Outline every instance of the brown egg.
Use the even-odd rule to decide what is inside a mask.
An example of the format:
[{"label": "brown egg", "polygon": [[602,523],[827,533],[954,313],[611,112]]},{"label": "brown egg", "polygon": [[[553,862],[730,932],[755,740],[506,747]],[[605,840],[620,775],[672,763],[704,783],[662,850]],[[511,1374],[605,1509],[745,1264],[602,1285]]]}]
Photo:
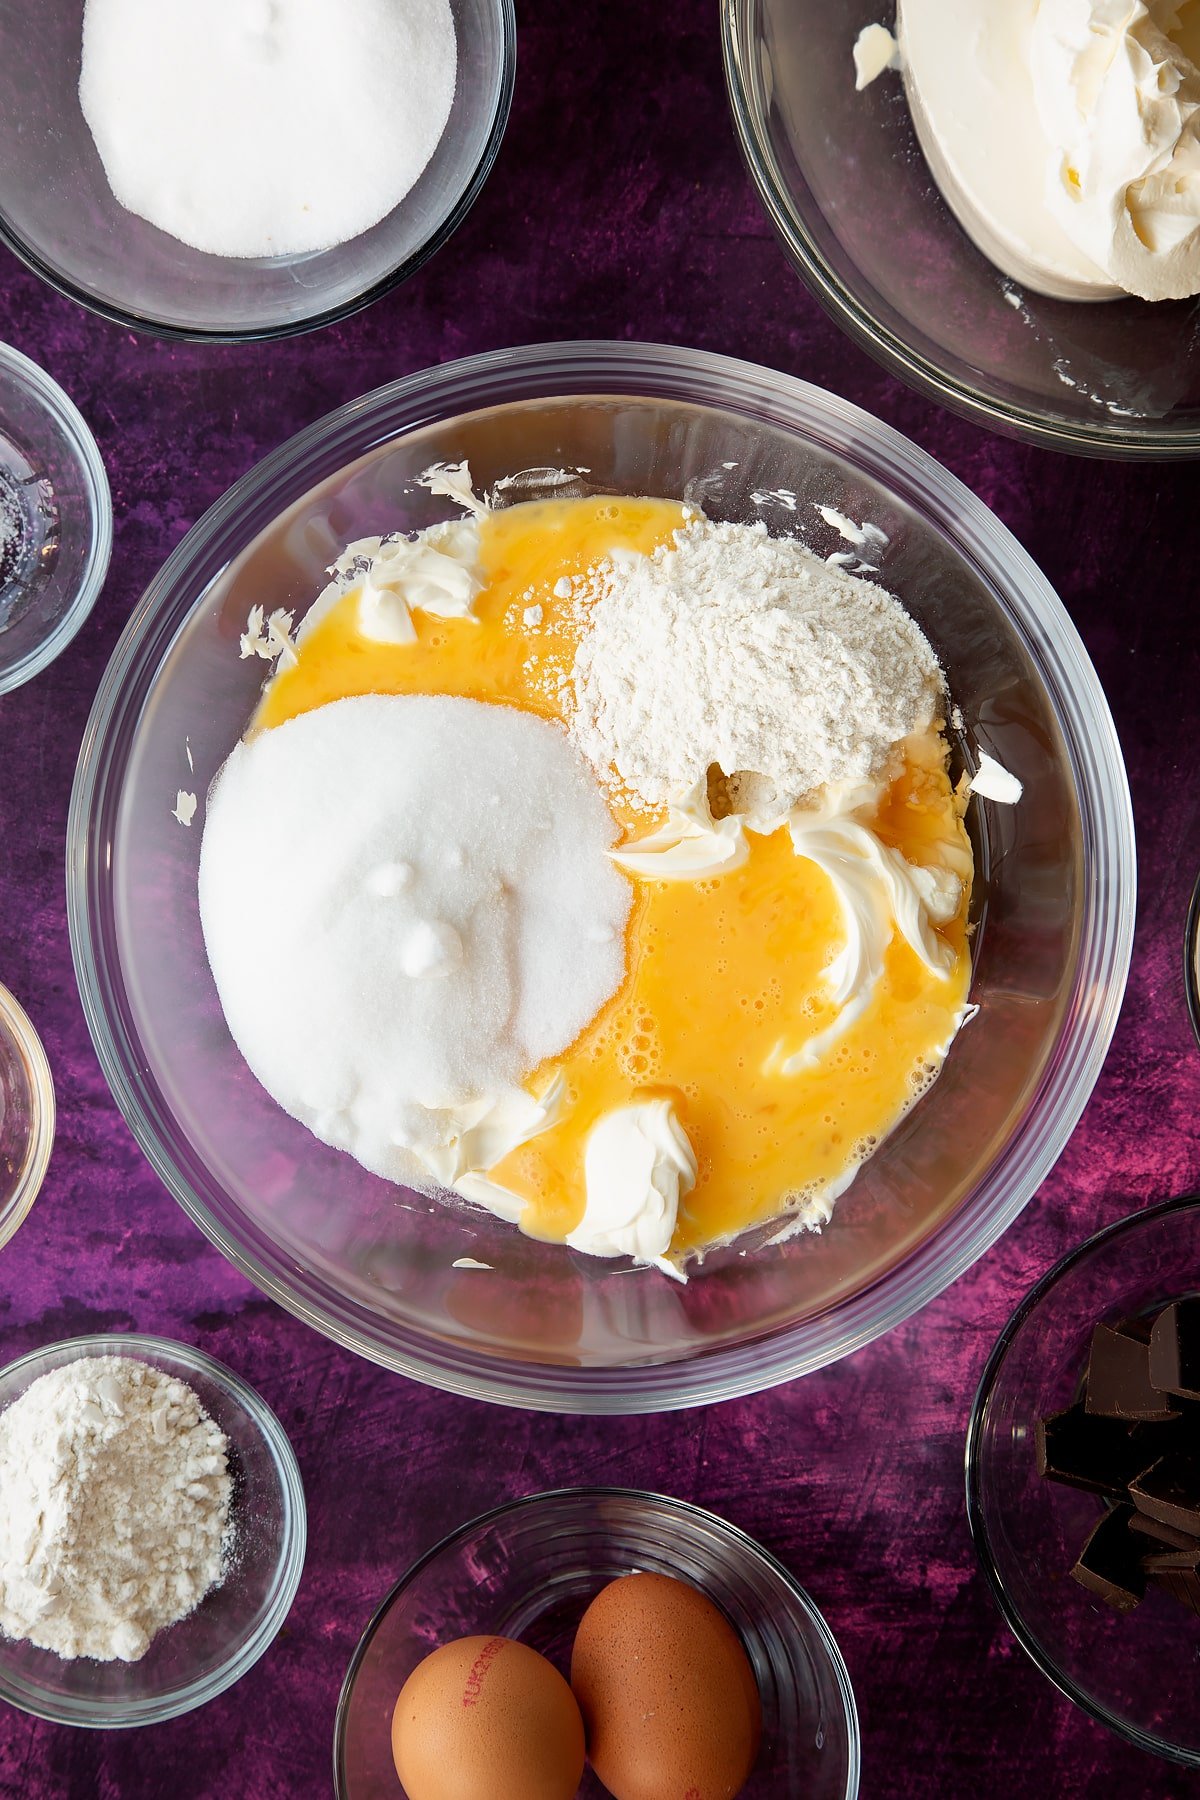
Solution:
[{"label": "brown egg", "polygon": [[571,1683],[586,1726],[588,1754],[596,1773],[616,1800],[733,1800],[747,1779],[756,1759],[761,1729],[761,1706],[755,1678],[740,1640],[722,1613],[691,1585],[656,1574],[635,1574],[610,1583],[592,1602],[579,1625],[572,1656]]},{"label": "brown egg", "polygon": [[410,1800],[573,1800],[584,1767],[584,1734],[579,1708],[566,1681],[546,1659],[526,1645],[501,1637],[474,1636],[453,1641],[430,1654],[411,1674],[400,1692],[392,1718],[392,1748],[396,1770]]}]

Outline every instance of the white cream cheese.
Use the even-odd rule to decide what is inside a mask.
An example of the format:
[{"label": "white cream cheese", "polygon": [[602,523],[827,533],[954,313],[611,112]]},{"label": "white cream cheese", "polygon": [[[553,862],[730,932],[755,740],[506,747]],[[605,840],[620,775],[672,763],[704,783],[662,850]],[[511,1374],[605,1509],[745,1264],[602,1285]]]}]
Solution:
[{"label": "white cream cheese", "polygon": [[699,880],[726,873],[743,865],[749,854],[743,818],[734,815],[714,822],[708,801],[706,781],[699,782],[681,798],[668,804],[668,817],[660,829],[608,853],[622,870],[653,880]]},{"label": "white cream cheese", "polygon": [[464,460],[456,464],[437,463],[426,469],[419,478],[420,484],[427,488],[431,495],[449,498],[464,511],[480,519],[487,516],[492,508],[474,492],[468,461]]},{"label": "white cream cheese", "polygon": [[1003,272],[1038,292],[1065,299],[1096,300],[1132,293],[1153,301],[1200,293],[1200,11],[1195,0],[901,0],[898,23],[905,81],[917,135],[942,194],[979,247]]},{"label": "white cream cheese", "polygon": [[514,1149],[552,1127],[563,1115],[567,1106],[564,1081],[557,1075],[539,1098],[518,1087],[465,1104],[438,1108],[413,1105],[407,1108],[403,1127],[393,1133],[397,1146],[413,1155],[439,1186],[454,1191],[509,1223],[518,1223],[527,1203],[525,1198],[491,1180],[486,1174]]},{"label": "white cream cheese", "polygon": [[1149,300],[1190,297],[1200,291],[1200,67],[1200,9],[1195,0],[1040,0],[1033,20],[1030,68],[1040,121],[1051,151],[1044,192],[1049,211],[1073,243],[1125,290]]},{"label": "white cream cheese", "polygon": [[[485,585],[479,562],[479,525],[475,518],[440,523],[409,537],[366,537],[349,544],[328,571],[332,579],[314,601],[296,636],[300,643],[351,589],[358,588],[357,626],[361,633],[373,642],[400,645],[417,642],[414,611],[445,618],[472,618],[474,600]],[[244,636],[242,654],[270,654]]]},{"label": "white cream cheese", "polygon": [[862,27],[854,44],[853,53],[856,76],[855,89],[861,92],[886,70],[899,67],[899,50],[896,40],[888,29],[879,23]]},{"label": "white cream cheese", "polygon": [[1095,261],[1081,250],[1047,206],[1045,192],[1050,147],[1040,117],[1031,74],[1032,33],[1039,0],[900,0],[897,27],[906,89],[918,138],[940,191],[968,234],[998,268],[1032,290],[1064,299],[1095,300],[1117,297],[1121,290]]},{"label": "white cream cheese", "polygon": [[774,1049],[765,1072],[789,1075],[817,1065],[833,1045],[866,1011],[882,976],[886,951],[897,930],[933,975],[946,980],[956,961],[953,949],[933,928],[952,919],[963,895],[960,879],[949,871],[913,865],[854,818],[825,814],[794,813],[788,822],[795,853],[814,862],[828,878],[839,900],[846,940],[826,971],[829,1002],[838,1009],[835,1021],[791,1052],[782,1040]]},{"label": "white cream cheese", "polygon": [[260,604],[252,607],[248,616],[246,629],[239,638],[239,653],[241,660],[256,656],[269,662],[281,657],[288,663],[293,664],[298,660],[290,635],[294,618],[293,612],[275,609],[264,624],[264,609]]},{"label": "white cream cheese", "polygon": [[607,1113],[591,1130],[585,1144],[586,1205],[582,1221],[565,1239],[573,1249],[598,1257],[630,1256],[639,1263],[652,1265],[678,1280],[686,1279],[667,1255],[676,1224],[679,1201],[695,1184],[698,1162],[669,1099],[638,1101]]},{"label": "white cream cheese", "polygon": [[990,799],[997,803],[1010,805],[1018,803],[1023,793],[1023,784],[997,761],[985,752],[979,752],[979,769],[969,780],[968,791],[982,798]]}]

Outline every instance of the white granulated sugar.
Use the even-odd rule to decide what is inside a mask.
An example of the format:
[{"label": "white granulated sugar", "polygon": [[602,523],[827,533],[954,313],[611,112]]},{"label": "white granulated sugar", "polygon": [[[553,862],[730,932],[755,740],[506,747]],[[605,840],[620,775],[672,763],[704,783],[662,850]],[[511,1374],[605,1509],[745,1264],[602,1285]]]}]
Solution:
[{"label": "white granulated sugar", "polygon": [[229,1028],[252,1071],[277,1102],[320,1137],[389,1179],[429,1187],[407,1150],[413,1108],[452,1108],[521,1082],[542,1060],[567,1048],[624,977],[624,934],[632,890],[605,854],[618,834],[596,781],[559,726],[515,709],[452,696],[369,696],[336,700],[236,747],[209,795],[199,871],[200,908],[208,955]]},{"label": "white granulated sugar", "polygon": [[369,229],[401,202],[425,168],[445,129],[455,91],[457,44],[449,0],[273,0],[87,0],[84,14],[80,101],[114,194],[121,205],[194,248],[222,256],[248,258],[301,255],[347,241]]},{"label": "white granulated sugar", "polygon": [[39,1378],[0,1417],[0,1631],[68,1658],[137,1661],[158,1632],[189,1614],[222,1578],[229,1546],[231,1483],[227,1468],[227,1440],[188,1385],[133,1358],[81,1358]]},{"label": "white granulated sugar", "polygon": [[943,698],[943,680],[934,652],[913,619],[882,588],[830,566],[794,540],[771,538],[763,525],[715,524],[698,519],[649,556],[622,554],[594,570],[589,585],[575,585],[582,631],[572,673],[570,734],[598,773],[650,807],[684,795],[716,764],[736,785],[752,818],[773,820],[830,783],[865,781],[883,772],[898,741],[933,721]]}]

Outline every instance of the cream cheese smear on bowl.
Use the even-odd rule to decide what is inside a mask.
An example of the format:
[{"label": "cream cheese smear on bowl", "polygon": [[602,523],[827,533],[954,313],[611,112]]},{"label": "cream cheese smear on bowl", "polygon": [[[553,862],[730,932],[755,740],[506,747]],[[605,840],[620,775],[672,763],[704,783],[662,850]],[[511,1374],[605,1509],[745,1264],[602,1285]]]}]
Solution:
[{"label": "cream cheese smear on bowl", "polygon": [[[919,141],[943,196],[976,244],[1005,274],[1037,292],[1069,300],[1104,300],[1131,294],[1155,302],[1200,294],[1200,0],[900,0],[897,19],[899,60]],[[861,86],[891,65],[862,34],[855,59]]]}]

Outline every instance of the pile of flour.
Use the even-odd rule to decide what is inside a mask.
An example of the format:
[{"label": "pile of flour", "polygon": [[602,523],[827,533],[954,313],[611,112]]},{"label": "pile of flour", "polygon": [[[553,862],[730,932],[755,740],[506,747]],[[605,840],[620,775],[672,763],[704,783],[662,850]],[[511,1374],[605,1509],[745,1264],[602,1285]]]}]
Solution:
[{"label": "pile of flour", "polygon": [[828,786],[872,780],[884,771],[899,740],[930,725],[942,705],[945,684],[935,654],[914,620],[884,589],[821,560],[795,540],[769,537],[765,525],[716,524],[700,518],[674,534],[674,542],[646,556],[620,552],[572,586],[581,634],[570,681],[569,724],[572,737],[602,779],[617,782],[634,800],[656,808],[687,794],[716,764],[740,794],[739,809],[760,820],[775,819]]},{"label": "pile of flour", "polygon": [[158,1632],[186,1616],[222,1578],[229,1539],[231,1483],[227,1468],[227,1441],[188,1385],[132,1358],[82,1358],[39,1378],[0,1417],[0,1631],[68,1658],[137,1661]]},{"label": "pile of flour", "polygon": [[425,169],[446,127],[456,86],[457,41],[448,0],[242,0],[86,0],[79,99],[113,192],[121,205],[194,248],[231,258],[298,256],[342,243],[368,230],[400,203]]},{"label": "pile of flour", "polygon": [[452,696],[371,696],[341,699],[301,715],[234,748],[209,795],[199,874],[200,911],[208,957],[229,1029],[251,1071],[282,1107],[320,1137],[391,1181],[428,1185],[410,1152],[441,1132],[448,1142],[474,1121],[454,1112],[487,1096],[498,1099],[573,1040],[623,980],[630,887],[606,854],[618,836],[601,791],[561,727],[514,708]]}]

